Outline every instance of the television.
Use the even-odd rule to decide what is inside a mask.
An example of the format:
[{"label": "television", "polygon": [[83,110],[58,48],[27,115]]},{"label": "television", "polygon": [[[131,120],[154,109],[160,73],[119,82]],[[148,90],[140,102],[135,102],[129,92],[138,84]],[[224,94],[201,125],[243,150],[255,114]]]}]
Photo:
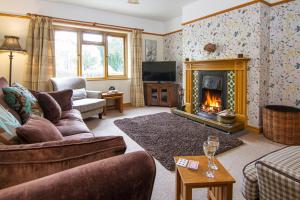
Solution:
[{"label": "television", "polygon": [[166,82],[172,82],[176,81],[176,61],[163,61],[159,62],[143,62],[142,67],[142,77],[143,81],[147,81]]}]

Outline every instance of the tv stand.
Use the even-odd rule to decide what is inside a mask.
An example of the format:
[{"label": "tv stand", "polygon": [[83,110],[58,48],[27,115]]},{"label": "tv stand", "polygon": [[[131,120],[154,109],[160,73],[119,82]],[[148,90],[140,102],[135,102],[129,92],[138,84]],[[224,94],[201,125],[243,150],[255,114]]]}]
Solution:
[{"label": "tv stand", "polygon": [[175,107],[177,104],[177,93],[178,84],[174,83],[144,83],[144,90],[145,101],[147,106],[158,106],[171,107]]}]

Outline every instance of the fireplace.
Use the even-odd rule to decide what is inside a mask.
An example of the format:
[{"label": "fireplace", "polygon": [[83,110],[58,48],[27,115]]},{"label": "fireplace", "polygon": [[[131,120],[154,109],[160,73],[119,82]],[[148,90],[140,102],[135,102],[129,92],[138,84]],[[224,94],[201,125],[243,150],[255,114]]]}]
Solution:
[{"label": "fireplace", "polygon": [[227,108],[227,72],[225,71],[200,71],[199,76],[199,87],[198,85],[199,91],[199,106],[200,106],[198,115],[199,114],[201,116],[211,118],[215,118],[217,113]]}]

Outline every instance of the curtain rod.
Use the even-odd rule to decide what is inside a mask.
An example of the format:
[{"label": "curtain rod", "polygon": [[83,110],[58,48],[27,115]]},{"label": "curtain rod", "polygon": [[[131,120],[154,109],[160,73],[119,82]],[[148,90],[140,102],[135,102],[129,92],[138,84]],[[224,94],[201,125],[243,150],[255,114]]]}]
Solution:
[{"label": "curtain rod", "polygon": [[43,15],[30,13],[27,13],[27,15],[28,17],[35,16],[47,17],[53,19],[54,22],[70,24],[74,25],[78,25],[87,26],[103,28],[107,28],[124,31],[130,32],[134,30],[137,30],[144,31],[144,29],[140,29],[136,28],[121,26],[105,24],[94,22],[90,22],[77,20],[67,19],[55,17]]}]

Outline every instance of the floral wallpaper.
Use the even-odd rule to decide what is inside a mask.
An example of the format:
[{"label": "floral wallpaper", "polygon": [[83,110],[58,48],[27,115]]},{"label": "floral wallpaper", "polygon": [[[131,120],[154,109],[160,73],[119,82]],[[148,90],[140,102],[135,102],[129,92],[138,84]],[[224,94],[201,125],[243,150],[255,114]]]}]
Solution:
[{"label": "floral wallpaper", "polygon": [[177,73],[176,77],[177,83],[182,84],[183,72],[183,65],[182,38],[182,32],[178,32],[168,35],[167,34],[164,38],[164,60],[167,61],[176,61],[177,69]]},{"label": "floral wallpaper", "polygon": [[269,87],[269,104],[280,104],[294,106],[300,108],[300,0],[297,0],[292,2],[273,7],[270,10],[270,64]]},{"label": "floral wallpaper", "polygon": [[[235,57],[240,53],[251,59],[248,68],[248,81],[247,86],[248,98],[247,102],[248,118],[248,125],[256,127],[261,127],[261,108],[267,104],[279,104],[296,106],[300,107],[300,23],[300,0],[297,0],[286,4],[270,7],[262,3],[255,4],[202,20],[184,26],[182,34],[180,36],[172,34],[165,37],[165,44],[164,51],[165,59],[180,59],[179,51],[182,55],[181,61],[187,58],[197,60],[211,58],[218,58]],[[203,49],[204,45],[210,42],[217,44],[217,51],[209,56]]]}]

